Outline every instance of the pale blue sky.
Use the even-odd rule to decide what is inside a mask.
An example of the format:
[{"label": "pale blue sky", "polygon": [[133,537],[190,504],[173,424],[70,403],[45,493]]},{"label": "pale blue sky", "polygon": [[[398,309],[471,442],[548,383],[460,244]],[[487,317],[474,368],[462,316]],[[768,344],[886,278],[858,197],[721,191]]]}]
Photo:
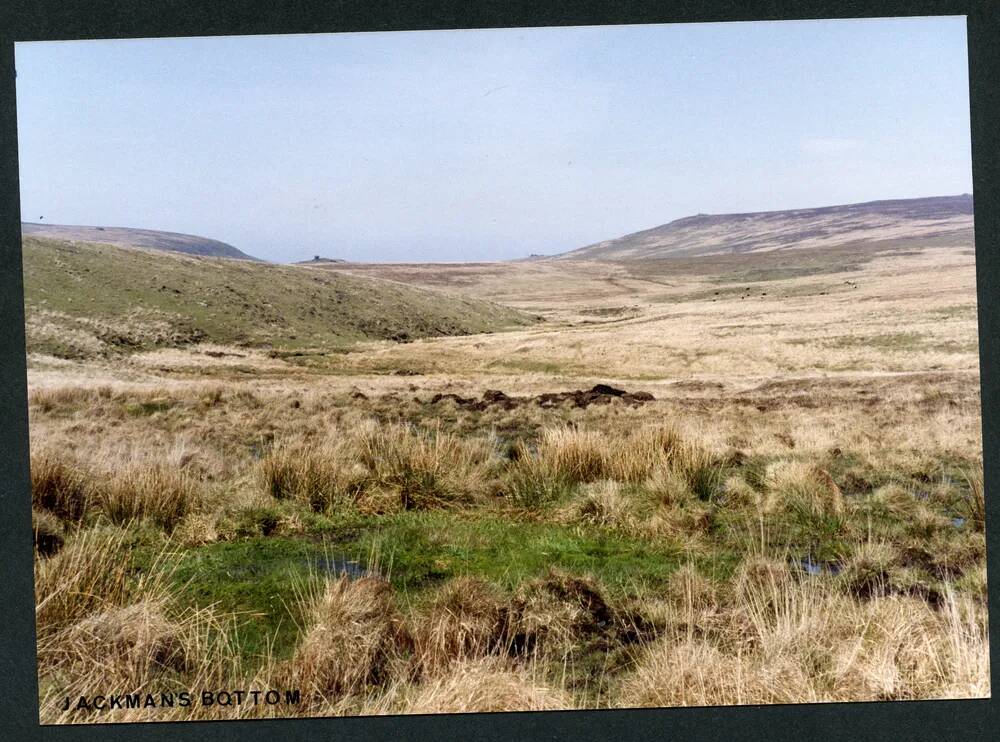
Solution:
[{"label": "pale blue sky", "polygon": [[148,228],[192,233],[223,240],[266,260],[292,261],[320,254],[357,260],[480,260],[560,252],[697,213],[766,210],[972,192],[965,18],[822,21],[19,43],[16,52],[22,218],[27,221]]}]

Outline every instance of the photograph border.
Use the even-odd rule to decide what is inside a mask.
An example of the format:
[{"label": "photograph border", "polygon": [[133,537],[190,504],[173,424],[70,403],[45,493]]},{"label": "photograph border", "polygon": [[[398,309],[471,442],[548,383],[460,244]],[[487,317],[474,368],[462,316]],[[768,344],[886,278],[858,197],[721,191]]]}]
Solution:
[{"label": "photograph border", "polygon": [[[340,740],[517,739],[750,739],[989,739],[1000,727],[997,700],[913,701],[443,715],[39,726],[35,643],[27,402],[14,61],[14,44],[18,41],[520,27],[967,15],[976,257],[985,490],[1000,493],[1000,469],[994,456],[1000,442],[1000,301],[1000,177],[1000,45],[1000,4],[990,0],[886,0],[864,2],[773,0],[751,3],[728,0],[686,0],[668,5],[647,0],[531,2],[492,0],[417,2],[226,0],[119,0],[69,4],[58,0],[9,0],[0,12],[0,356],[0,481],[4,481],[0,533],[0,582],[5,610],[0,645],[0,736],[13,740],[153,739],[296,740],[325,736]],[[991,687],[997,687],[1000,654],[1000,546],[991,531],[1000,521],[1000,498],[987,498],[987,575],[997,577],[989,587]]]}]

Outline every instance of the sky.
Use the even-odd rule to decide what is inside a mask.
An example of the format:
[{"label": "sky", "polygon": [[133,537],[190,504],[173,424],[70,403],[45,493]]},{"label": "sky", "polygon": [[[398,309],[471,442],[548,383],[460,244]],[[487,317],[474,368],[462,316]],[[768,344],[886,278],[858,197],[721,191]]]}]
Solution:
[{"label": "sky", "polygon": [[17,43],[16,48],[18,129],[22,219],[27,222],[133,227],[189,233],[222,240],[262,259],[287,262],[319,256],[366,261],[458,261],[504,259],[562,252],[694,214],[774,210],[972,192],[965,18],[963,17],[764,22]]}]

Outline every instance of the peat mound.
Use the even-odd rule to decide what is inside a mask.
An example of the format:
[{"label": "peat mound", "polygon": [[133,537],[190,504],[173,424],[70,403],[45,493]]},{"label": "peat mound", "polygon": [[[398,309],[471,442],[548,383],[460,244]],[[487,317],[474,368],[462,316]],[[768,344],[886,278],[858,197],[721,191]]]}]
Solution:
[{"label": "peat mound", "polygon": [[486,390],[481,398],[465,397],[451,393],[438,393],[429,400],[429,404],[436,404],[449,399],[457,406],[472,411],[484,411],[491,408],[511,410],[524,405],[535,404],[546,409],[568,403],[574,407],[583,408],[596,404],[608,404],[617,399],[625,403],[636,407],[655,399],[651,393],[643,391],[629,392],[604,384],[598,384],[588,390],[579,390],[545,393],[539,395],[522,397],[510,396],[500,390]]}]

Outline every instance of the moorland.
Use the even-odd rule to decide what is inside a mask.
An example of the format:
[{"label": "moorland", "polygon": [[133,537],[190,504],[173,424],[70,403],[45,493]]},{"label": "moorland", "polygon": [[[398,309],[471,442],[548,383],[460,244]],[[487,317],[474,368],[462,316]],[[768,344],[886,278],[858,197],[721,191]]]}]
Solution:
[{"label": "moorland", "polygon": [[[982,697],[989,695],[983,482],[974,249],[970,198],[764,215],[700,216],[555,257],[492,263],[403,265],[330,261],[277,265],[28,233],[23,241],[41,718],[45,723],[296,715],[369,714]],[[112,692],[204,689],[301,688],[301,705],[63,711],[63,699]]]}]

